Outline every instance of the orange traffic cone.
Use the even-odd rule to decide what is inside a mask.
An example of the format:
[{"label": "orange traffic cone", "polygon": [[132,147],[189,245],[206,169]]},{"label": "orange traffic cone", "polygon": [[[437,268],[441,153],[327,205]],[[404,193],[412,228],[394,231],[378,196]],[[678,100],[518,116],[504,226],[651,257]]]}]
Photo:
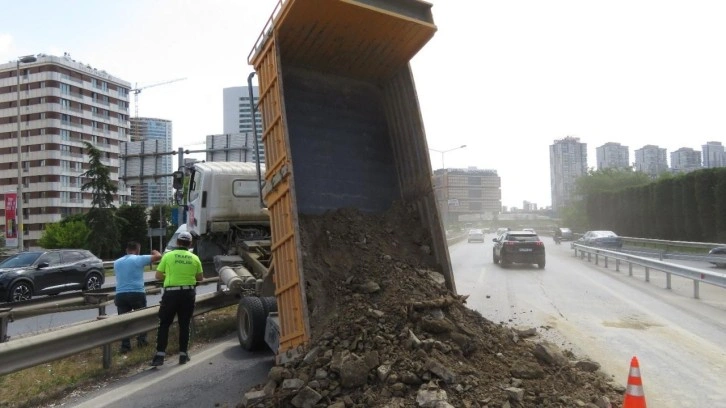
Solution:
[{"label": "orange traffic cone", "polygon": [[646,403],[637,357],[634,356],[631,361],[626,391],[623,402],[623,408],[646,408]]}]

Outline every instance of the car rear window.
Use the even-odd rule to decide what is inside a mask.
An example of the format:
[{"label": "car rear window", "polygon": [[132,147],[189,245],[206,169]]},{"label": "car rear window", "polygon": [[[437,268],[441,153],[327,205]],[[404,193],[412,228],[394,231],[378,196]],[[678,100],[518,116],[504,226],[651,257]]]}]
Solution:
[{"label": "car rear window", "polygon": [[531,234],[510,234],[507,236],[507,240],[511,241],[526,242],[530,242],[539,241],[539,237],[537,235]]}]

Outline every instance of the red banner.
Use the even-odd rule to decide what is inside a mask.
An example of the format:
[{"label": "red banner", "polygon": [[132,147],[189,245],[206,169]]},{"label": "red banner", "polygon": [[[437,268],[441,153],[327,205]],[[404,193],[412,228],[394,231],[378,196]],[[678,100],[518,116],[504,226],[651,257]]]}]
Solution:
[{"label": "red banner", "polygon": [[5,229],[6,247],[13,247],[17,246],[18,231],[16,215],[17,201],[17,193],[5,193]]}]

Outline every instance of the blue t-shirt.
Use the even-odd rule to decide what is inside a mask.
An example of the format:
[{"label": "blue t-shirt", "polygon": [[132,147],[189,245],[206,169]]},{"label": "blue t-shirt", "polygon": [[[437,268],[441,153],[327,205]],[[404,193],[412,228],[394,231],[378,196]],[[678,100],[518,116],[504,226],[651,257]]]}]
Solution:
[{"label": "blue t-shirt", "polygon": [[114,262],[114,267],[116,278],[116,293],[135,292],[145,292],[144,283],[144,267],[151,264],[151,255],[131,255],[127,254]]}]

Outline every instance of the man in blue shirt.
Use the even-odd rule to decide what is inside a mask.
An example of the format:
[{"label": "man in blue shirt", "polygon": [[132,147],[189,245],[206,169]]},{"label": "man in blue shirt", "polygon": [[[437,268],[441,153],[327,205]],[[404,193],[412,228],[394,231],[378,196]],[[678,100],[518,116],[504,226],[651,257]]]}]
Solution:
[{"label": "man in blue shirt", "polygon": [[[150,255],[139,255],[141,247],[139,243],[134,241],[127,243],[126,251],[126,255],[118,259],[114,263],[114,269],[116,277],[116,289],[115,304],[119,315],[138,309],[143,308],[147,306],[147,302],[144,284],[144,267],[160,260],[162,256],[158,251],[152,250]],[[122,339],[121,349],[121,353],[128,353],[131,349],[131,343],[129,338]],[[140,333],[137,338],[137,346],[142,347],[148,344],[146,338],[146,333]]]}]

